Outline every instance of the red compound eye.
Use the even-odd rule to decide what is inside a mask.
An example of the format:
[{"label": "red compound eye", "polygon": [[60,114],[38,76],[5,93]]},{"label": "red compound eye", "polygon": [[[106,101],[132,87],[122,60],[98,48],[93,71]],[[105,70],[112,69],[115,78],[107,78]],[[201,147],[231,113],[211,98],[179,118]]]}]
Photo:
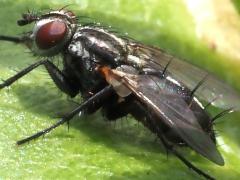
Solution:
[{"label": "red compound eye", "polygon": [[65,23],[58,21],[53,21],[41,26],[36,35],[36,42],[37,46],[41,49],[48,49],[55,46],[56,45],[63,40],[67,31],[67,27]]}]

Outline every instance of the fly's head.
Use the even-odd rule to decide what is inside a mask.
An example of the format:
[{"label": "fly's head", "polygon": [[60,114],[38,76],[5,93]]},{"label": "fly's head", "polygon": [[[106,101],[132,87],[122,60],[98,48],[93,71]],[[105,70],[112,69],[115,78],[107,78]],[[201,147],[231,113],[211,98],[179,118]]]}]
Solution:
[{"label": "fly's head", "polygon": [[36,15],[32,13],[27,13],[22,15],[22,19],[18,20],[18,25],[23,26],[34,22],[34,26],[32,31],[28,33],[27,32],[23,38],[23,41],[27,46],[35,55],[44,56],[53,56],[61,52],[71,39],[76,27],[76,17],[71,11],[62,10],[52,11],[41,15]]}]

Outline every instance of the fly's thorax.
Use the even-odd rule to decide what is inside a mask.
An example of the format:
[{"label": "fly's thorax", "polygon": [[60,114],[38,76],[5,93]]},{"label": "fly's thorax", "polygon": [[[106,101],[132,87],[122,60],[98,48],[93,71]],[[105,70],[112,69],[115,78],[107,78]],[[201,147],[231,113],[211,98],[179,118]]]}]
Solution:
[{"label": "fly's thorax", "polygon": [[[122,39],[102,28],[97,27],[79,26],[74,34],[74,35],[68,47],[68,51],[74,56],[85,58],[88,58],[92,60],[99,61],[99,63],[108,65],[112,67],[116,67],[123,62],[126,58],[127,51],[126,48],[125,41]],[[92,58],[92,54],[93,55],[98,58]]]},{"label": "fly's thorax", "polygon": [[86,94],[94,92],[95,94],[95,90],[100,90],[106,86],[105,81],[101,75],[95,70],[98,64],[90,59],[86,58],[87,59],[80,58],[82,57],[73,56],[68,53],[64,55],[64,73],[74,81],[79,88],[80,91],[83,96]]},{"label": "fly's thorax", "polygon": [[89,52],[84,45],[84,44],[80,37],[79,38],[73,39],[69,45],[68,47],[68,51],[71,52],[69,53],[75,57],[79,57],[83,59],[87,59],[86,58],[90,59],[90,54]]}]

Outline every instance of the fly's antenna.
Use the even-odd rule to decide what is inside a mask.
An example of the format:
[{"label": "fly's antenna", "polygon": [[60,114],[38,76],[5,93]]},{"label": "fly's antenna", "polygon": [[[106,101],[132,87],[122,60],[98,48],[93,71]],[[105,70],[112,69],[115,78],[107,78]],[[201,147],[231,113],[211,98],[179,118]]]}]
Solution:
[{"label": "fly's antenna", "polygon": [[219,118],[224,116],[225,115],[233,112],[233,108],[228,108],[230,109],[227,109],[221,112],[211,119],[212,123],[213,122],[217,119],[219,119]]},{"label": "fly's antenna", "polygon": [[28,13],[23,13],[22,15],[22,19],[18,20],[17,23],[19,26],[24,26],[28,24],[30,24],[35,21],[39,20],[39,19],[38,15],[33,12],[34,11],[30,12],[28,9]]}]

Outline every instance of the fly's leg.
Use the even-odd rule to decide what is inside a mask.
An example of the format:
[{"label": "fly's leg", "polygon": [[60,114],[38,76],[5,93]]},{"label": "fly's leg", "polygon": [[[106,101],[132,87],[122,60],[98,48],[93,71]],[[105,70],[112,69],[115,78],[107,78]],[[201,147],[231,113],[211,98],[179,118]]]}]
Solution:
[{"label": "fly's leg", "polygon": [[15,43],[22,43],[24,39],[24,37],[20,37],[6,36],[0,35],[0,40],[7,41]]},{"label": "fly's leg", "polygon": [[0,85],[0,89],[4,88],[8,86],[9,86],[22,77],[27,74],[34,69],[41,65],[42,65],[45,60],[43,61],[39,61],[33,64],[22,70],[15,75],[11,77],[6,80],[1,84]]},{"label": "fly's leg", "polygon": [[52,130],[65,123],[70,121],[75,115],[85,110],[90,106],[96,102],[101,101],[102,101],[110,96],[109,95],[113,93],[114,90],[113,90],[112,86],[109,85],[91,97],[76,108],[66,115],[56,123],[51,126],[28,137],[21,140],[17,141],[17,145],[20,145],[30,141],[50,132]]},{"label": "fly's leg", "polygon": [[[216,179],[212,177],[195,166],[185,158],[176,150],[175,150],[173,145],[169,144],[168,142],[162,133],[157,127],[156,129],[155,129],[157,133],[156,133],[157,135],[160,139],[167,151],[167,152],[171,152],[173,154],[179,159],[190,169],[191,169],[201,176],[202,176],[207,179],[210,180],[214,180]],[[152,122],[154,125],[153,121]]]},{"label": "fly's leg", "polygon": [[36,68],[41,65],[44,65],[52,79],[55,83],[58,88],[65,93],[73,97],[78,93],[78,88],[76,88],[73,84],[53,63],[48,60],[42,60],[33,64],[22,70],[15,75],[11,77],[6,80],[1,84],[0,85],[0,89],[9,86],[25,75],[29,73]]},{"label": "fly's leg", "polygon": [[79,90],[77,86],[75,86],[73,82],[61,71],[57,68],[54,64],[47,60],[44,64],[44,65],[52,79],[58,88],[63,92],[67,94],[72,97],[76,96],[78,94]]},{"label": "fly's leg", "polygon": [[177,150],[175,150],[173,145],[169,144],[165,137],[164,136],[162,132],[156,125],[154,121],[149,117],[149,121],[151,122],[148,122],[150,126],[152,126],[158,137],[159,137],[167,151],[167,152],[171,152],[173,154],[179,159],[190,169],[191,169],[200,175],[206,178],[207,179],[212,180],[216,179],[212,177],[195,166],[181,155]]},{"label": "fly's leg", "polygon": [[160,123],[159,122],[155,120],[159,117],[157,117],[148,109],[139,102],[137,101],[135,101],[135,105],[132,107],[139,107],[137,108],[132,109],[132,115],[138,120],[142,122],[144,126],[148,127],[151,131],[159,137],[167,151],[167,152],[171,152],[173,154],[183,162],[186,166],[205,178],[210,180],[214,180],[214,178],[199,169],[182,156],[178,151],[174,149],[174,148],[166,139],[163,133],[165,133],[163,131],[165,128],[160,129],[159,127],[161,126],[161,128],[163,124],[160,125],[156,123]]},{"label": "fly's leg", "polygon": [[104,116],[110,121],[114,121],[127,115],[130,113],[131,113],[133,106],[133,101],[132,103],[133,97],[131,95],[127,97],[119,102],[119,97],[117,96],[114,97],[114,96],[106,103],[108,104],[104,104],[102,110]]},{"label": "fly's leg", "polygon": [[[124,113],[130,113],[138,120],[139,120],[153,132],[155,132],[162,142],[167,151],[167,152],[171,152],[173,154],[183,162],[186,166],[205,178],[210,180],[214,180],[214,178],[204,172],[195,166],[181,155],[177,150],[175,150],[173,146],[169,144],[165,138],[162,134],[160,129],[156,128],[158,127],[155,123],[154,118],[149,115],[150,113],[145,109],[137,102],[131,101],[133,102],[128,102],[131,104],[126,104],[122,103],[116,104],[114,106],[110,106],[113,108],[105,109],[108,111],[107,118],[112,121],[117,119],[118,118],[123,116],[127,114]],[[115,110],[112,113],[111,110]],[[147,112],[148,114],[145,113]],[[145,118],[142,117],[147,117]]]},{"label": "fly's leg", "polygon": [[212,177],[201,170],[195,166],[181,155],[178,151],[174,149],[174,147],[167,142],[163,136],[159,133],[158,132],[158,136],[162,142],[164,146],[167,150],[168,151],[175,155],[178,158],[183,162],[186,166],[205,178],[210,180],[214,180],[215,178]]}]

